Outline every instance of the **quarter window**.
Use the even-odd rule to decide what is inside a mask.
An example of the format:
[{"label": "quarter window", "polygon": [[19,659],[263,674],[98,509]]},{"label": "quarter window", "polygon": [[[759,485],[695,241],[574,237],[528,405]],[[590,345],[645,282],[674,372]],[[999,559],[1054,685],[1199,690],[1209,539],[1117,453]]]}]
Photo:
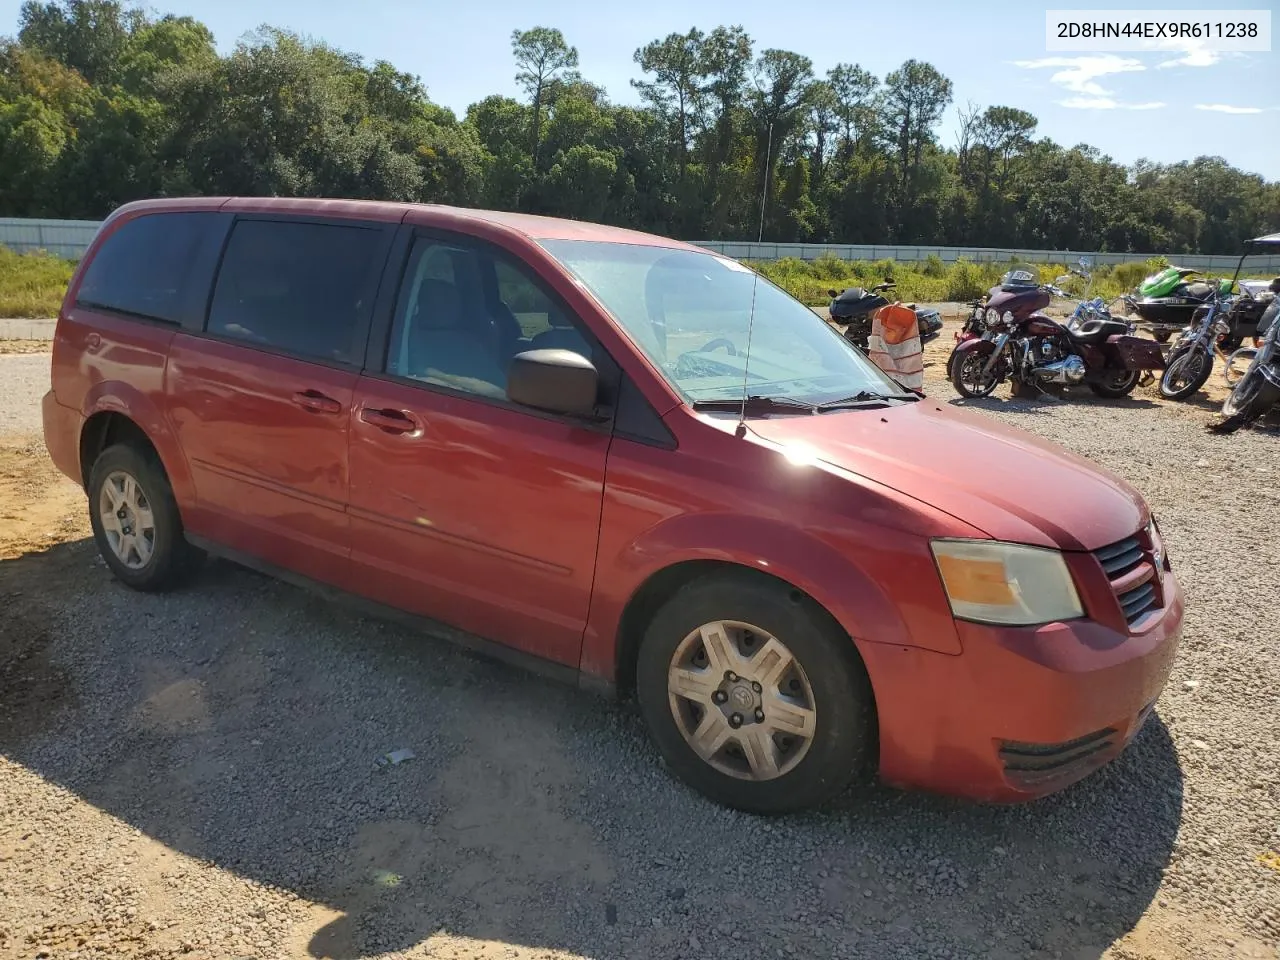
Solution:
[{"label": "quarter window", "polygon": [[215,212],[145,214],[121,225],[106,238],[88,265],[77,294],[77,302],[83,305],[176,324],[182,323],[191,303],[198,303],[201,312],[208,293],[208,257],[201,256],[226,233],[214,229],[220,219]]},{"label": "quarter window", "polygon": [[208,322],[209,332],[306,357],[348,364],[359,352],[356,341],[376,290],[376,276],[382,233],[367,227],[298,222],[245,220],[237,223],[230,238],[216,286]]}]

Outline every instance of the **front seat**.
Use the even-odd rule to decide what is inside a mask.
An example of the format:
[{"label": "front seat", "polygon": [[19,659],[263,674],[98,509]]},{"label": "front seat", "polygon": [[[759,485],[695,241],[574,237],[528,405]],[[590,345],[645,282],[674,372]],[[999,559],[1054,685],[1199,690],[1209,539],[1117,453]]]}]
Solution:
[{"label": "front seat", "polygon": [[414,314],[410,317],[407,350],[407,375],[473,392],[499,396],[505,395],[506,375],[483,336],[472,330],[458,292],[453,283],[429,278],[421,284]]}]

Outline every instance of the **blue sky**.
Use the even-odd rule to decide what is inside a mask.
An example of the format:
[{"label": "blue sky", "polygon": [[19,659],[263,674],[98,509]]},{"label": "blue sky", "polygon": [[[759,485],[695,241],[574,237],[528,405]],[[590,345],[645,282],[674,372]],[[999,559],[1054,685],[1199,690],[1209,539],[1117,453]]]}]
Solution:
[{"label": "blue sky", "polygon": [[[159,0],[148,5],[159,11],[193,15],[209,25],[224,53],[246,32],[265,22],[298,32],[420,75],[432,99],[462,113],[470,103],[494,92],[516,95],[509,39],[513,29],[542,25],[560,28],[581,55],[581,72],[619,102],[637,101],[629,80],[638,75],[632,57],[635,48],[674,31],[740,23],[754,39],[758,50],[776,46],[810,56],[819,75],[838,62],[856,62],[881,77],[910,57],[930,61],[953,81],[955,100],[942,129],[942,140],[951,144],[957,104],[1004,104],[1029,110],[1040,119],[1039,133],[1064,144],[1090,143],[1124,164],[1144,156],[1162,162],[1187,160],[1204,153],[1220,155],[1244,169],[1280,180],[1280,53],[1215,54],[1192,47],[1148,53],[1066,53],[1045,51],[1045,6],[1141,9],[1205,8],[1213,4],[1165,0],[1157,6],[1136,0],[1120,3],[962,3],[928,0],[887,4],[831,5],[818,15],[801,15],[797,7],[779,0],[645,0],[608,6],[573,0],[446,2],[435,0],[368,0],[368,6],[333,0]],[[15,33],[20,0],[0,0],[0,34]],[[1242,0],[1231,6],[1274,10],[1276,0]]]}]

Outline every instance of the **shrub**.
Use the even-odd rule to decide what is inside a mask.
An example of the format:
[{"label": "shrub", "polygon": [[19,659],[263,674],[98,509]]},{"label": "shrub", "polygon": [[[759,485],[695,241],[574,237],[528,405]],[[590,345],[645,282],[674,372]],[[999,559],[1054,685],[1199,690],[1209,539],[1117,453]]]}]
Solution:
[{"label": "shrub", "polygon": [[68,283],[75,268],[75,263],[41,252],[20,254],[0,245],[0,317],[17,318],[51,318],[57,315]]}]

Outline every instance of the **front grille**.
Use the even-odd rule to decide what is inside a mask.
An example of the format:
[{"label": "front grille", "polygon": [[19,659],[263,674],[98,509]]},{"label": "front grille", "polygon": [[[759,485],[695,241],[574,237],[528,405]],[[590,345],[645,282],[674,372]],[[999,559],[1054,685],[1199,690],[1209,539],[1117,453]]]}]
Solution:
[{"label": "front grille", "polygon": [[1010,782],[1023,787],[1041,786],[1050,781],[1075,779],[1104,762],[1117,745],[1115,729],[1109,727],[1067,742],[1052,744],[1001,741],[999,751],[1006,777]]},{"label": "front grille", "polygon": [[1162,601],[1158,588],[1160,575],[1151,553],[1151,546],[1143,536],[1133,536],[1093,551],[1112,587],[1126,622],[1131,625],[1151,610],[1160,606]]}]

